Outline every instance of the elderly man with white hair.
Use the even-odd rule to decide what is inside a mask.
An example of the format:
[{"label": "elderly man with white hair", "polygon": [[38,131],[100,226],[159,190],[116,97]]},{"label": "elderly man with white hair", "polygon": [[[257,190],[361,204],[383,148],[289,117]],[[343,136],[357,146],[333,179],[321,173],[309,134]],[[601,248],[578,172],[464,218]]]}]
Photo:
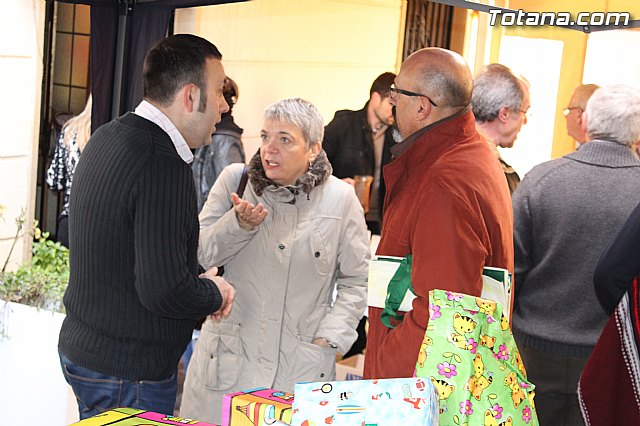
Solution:
[{"label": "elderly man with white hair", "polygon": [[581,372],[607,320],[607,316],[599,304],[592,284],[594,269],[601,253],[640,200],[640,160],[635,152],[640,140],[640,90],[623,85],[599,88],[588,101],[583,117],[590,142],[577,151],[537,166],[528,173],[513,195],[515,267],[515,293],[513,330],[531,381],[536,384],[536,407],[541,424],[575,425],[583,423],[577,397],[577,383]]}]

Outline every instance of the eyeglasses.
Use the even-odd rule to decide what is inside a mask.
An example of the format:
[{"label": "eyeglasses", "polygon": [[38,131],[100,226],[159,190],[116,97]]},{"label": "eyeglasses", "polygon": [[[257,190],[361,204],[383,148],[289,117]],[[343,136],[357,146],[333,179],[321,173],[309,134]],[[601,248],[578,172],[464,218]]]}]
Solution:
[{"label": "eyeglasses", "polygon": [[518,109],[518,111],[523,113],[527,119],[531,119],[532,115],[532,112],[530,108],[528,110],[524,110]]},{"label": "eyeglasses", "polygon": [[399,95],[402,94],[406,96],[415,97],[424,97],[428,99],[431,104],[435,107],[438,107],[432,100],[429,96],[419,93],[400,89],[392,85],[389,89],[389,96],[391,100],[396,101]]},{"label": "eyeglasses", "polygon": [[578,110],[583,111],[583,109],[579,107],[568,107],[563,110],[563,112],[564,116],[568,116],[572,110]]}]

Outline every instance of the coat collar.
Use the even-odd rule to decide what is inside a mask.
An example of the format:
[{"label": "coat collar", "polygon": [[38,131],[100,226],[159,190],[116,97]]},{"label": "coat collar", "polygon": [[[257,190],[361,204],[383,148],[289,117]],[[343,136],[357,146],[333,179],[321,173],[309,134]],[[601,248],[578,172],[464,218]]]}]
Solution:
[{"label": "coat collar", "polygon": [[640,160],[634,154],[631,148],[625,144],[612,141],[598,140],[594,140],[582,145],[579,150],[566,155],[565,158],[584,163],[614,168],[623,167],[640,167]]},{"label": "coat collar", "polygon": [[423,128],[419,130],[410,136],[403,142],[392,147],[392,153],[394,156],[394,160],[390,165],[398,165],[403,164],[406,169],[411,169],[415,167],[419,167],[423,162],[425,156],[438,156],[443,152],[451,149],[453,145],[478,137],[475,120],[472,112],[470,108],[466,108],[460,112]]},{"label": "coat collar", "polygon": [[249,178],[252,186],[257,195],[261,196],[267,188],[271,187],[274,189],[282,188],[287,190],[295,196],[302,192],[308,195],[316,187],[322,184],[328,179],[332,172],[332,167],[328,160],[325,151],[321,150],[316,159],[311,165],[308,171],[298,179],[294,185],[282,187],[271,180],[267,178],[263,168],[259,151],[253,156],[249,164]]}]

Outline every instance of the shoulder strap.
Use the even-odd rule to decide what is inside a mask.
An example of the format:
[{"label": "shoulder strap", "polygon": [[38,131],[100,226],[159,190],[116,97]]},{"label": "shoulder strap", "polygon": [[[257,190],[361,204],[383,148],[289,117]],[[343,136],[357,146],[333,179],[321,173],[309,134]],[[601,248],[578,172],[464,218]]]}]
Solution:
[{"label": "shoulder strap", "polygon": [[[241,199],[243,195],[248,181],[248,166],[245,164],[243,168],[241,179],[239,183],[238,188],[236,189],[236,193]],[[220,266],[218,266],[218,271],[217,275],[221,277],[224,273],[224,265]],[[233,209],[233,203],[230,208]]]},{"label": "shoulder strap", "polygon": [[242,173],[241,179],[237,188],[236,193],[241,199],[243,195],[248,181],[248,167],[245,163]]}]

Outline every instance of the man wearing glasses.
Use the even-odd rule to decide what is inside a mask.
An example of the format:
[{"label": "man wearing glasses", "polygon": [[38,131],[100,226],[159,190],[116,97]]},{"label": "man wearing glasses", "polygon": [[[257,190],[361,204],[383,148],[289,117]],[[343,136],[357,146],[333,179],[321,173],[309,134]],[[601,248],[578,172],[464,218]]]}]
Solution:
[{"label": "man wearing glasses", "polygon": [[585,84],[579,86],[575,89],[567,107],[563,110],[567,123],[567,133],[575,140],[577,144],[576,148],[580,148],[584,143],[588,142],[588,137],[583,117],[583,113],[586,107],[587,102],[591,96],[600,86],[593,84]]},{"label": "man wearing glasses", "polygon": [[507,162],[502,159],[497,147],[510,148],[514,145],[517,136],[523,125],[527,123],[530,105],[529,84],[523,77],[517,75],[510,69],[503,65],[495,63],[489,65],[475,78],[472,99],[472,107],[478,129],[480,133],[487,141],[500,162],[511,193],[515,190],[520,181],[519,175]]},{"label": "man wearing glasses", "polygon": [[478,134],[471,106],[473,77],[462,57],[456,53],[440,48],[426,48],[416,52],[405,60],[390,92],[390,101],[395,107],[395,122],[401,142],[390,149],[395,159],[383,169],[387,189],[381,241],[377,250],[378,255],[406,257],[413,255],[411,280],[417,297],[413,302],[413,307],[393,329],[385,327],[380,319],[382,309],[370,307],[369,316],[370,324],[364,370],[365,378],[412,377],[429,316],[429,291],[436,288],[480,296],[483,266],[493,266],[513,270],[513,226],[509,191],[501,169],[487,144]]}]

